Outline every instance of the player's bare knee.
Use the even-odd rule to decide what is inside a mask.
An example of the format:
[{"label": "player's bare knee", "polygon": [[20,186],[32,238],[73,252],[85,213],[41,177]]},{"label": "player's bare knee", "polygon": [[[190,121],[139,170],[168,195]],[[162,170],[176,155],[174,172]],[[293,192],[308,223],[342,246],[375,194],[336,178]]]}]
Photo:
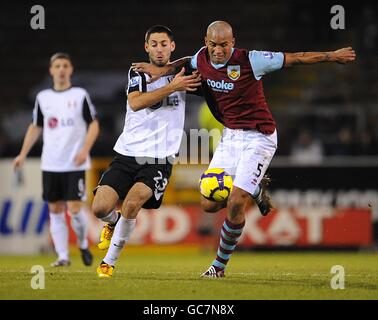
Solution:
[{"label": "player's bare knee", "polygon": [[109,214],[113,209],[109,204],[103,202],[97,201],[93,201],[92,206],[92,211],[95,216],[100,219],[103,218]]},{"label": "player's bare knee", "polygon": [[94,198],[92,204],[92,211],[95,216],[100,219],[101,219],[108,215],[114,208],[118,200],[118,196],[116,192],[111,188],[107,186],[100,186],[97,190]]},{"label": "player's bare knee", "polygon": [[105,211],[102,207],[97,206],[93,206],[92,204],[92,211],[95,216],[100,219],[105,217],[106,216],[106,212]]}]

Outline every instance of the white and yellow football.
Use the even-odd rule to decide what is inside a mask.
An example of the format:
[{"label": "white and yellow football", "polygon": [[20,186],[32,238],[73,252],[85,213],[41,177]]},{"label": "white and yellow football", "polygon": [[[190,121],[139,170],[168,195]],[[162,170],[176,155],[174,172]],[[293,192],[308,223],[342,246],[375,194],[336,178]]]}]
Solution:
[{"label": "white and yellow football", "polygon": [[211,201],[220,202],[226,200],[229,196],[232,190],[233,184],[232,177],[228,174],[221,168],[213,168],[205,171],[201,176],[199,183],[200,193],[207,199]]}]

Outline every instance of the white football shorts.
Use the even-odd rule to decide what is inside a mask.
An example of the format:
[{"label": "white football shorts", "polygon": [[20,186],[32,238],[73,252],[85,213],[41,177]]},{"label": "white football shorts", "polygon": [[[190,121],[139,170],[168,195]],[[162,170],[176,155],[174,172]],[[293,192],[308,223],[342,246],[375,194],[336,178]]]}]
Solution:
[{"label": "white football shorts", "polygon": [[224,128],[221,139],[217,147],[208,168],[222,168],[233,177],[233,185],[238,187],[253,195],[257,186],[263,177],[274,155],[277,148],[277,134],[276,129],[273,134],[267,135],[255,130],[244,130]]}]

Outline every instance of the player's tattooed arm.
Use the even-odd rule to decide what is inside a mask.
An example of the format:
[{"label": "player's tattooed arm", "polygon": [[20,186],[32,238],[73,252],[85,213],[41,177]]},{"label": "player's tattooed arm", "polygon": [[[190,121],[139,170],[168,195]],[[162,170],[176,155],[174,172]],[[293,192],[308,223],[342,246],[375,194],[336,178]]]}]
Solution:
[{"label": "player's tattooed arm", "polygon": [[169,69],[169,73],[167,74],[175,74],[181,71],[181,69],[187,65],[190,61],[192,57],[190,56],[186,56],[188,57],[184,57],[169,63],[166,65]]},{"label": "player's tattooed arm", "polygon": [[331,53],[329,52],[298,52],[294,53],[285,53],[285,65],[286,67],[301,64],[309,64],[313,63],[330,61]]},{"label": "player's tattooed arm", "polygon": [[350,47],[344,48],[334,51],[326,52],[305,52],[289,53],[285,53],[285,59],[284,66],[288,67],[300,64],[312,64],[320,62],[335,62],[343,64],[354,61],[356,57],[355,51]]}]

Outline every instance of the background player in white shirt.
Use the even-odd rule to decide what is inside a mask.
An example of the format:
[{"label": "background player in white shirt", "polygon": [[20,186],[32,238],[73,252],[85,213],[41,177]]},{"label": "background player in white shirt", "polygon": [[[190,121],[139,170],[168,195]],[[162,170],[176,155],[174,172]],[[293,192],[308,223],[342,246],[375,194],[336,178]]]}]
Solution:
[{"label": "background player in white shirt", "polygon": [[[104,226],[99,245],[101,249],[109,249],[105,257],[97,269],[98,277],[112,277],[114,266],[124,246],[135,227],[137,214],[141,208],[159,208],[171,173],[172,165],[172,159],[179,150],[183,131],[185,112],[185,91],[195,91],[200,84],[200,77],[196,72],[185,77],[183,68],[176,76],[168,76],[162,77],[152,82],[148,75],[130,70],[129,74],[127,94],[127,110],[124,129],[114,148],[116,155],[109,168],[103,175],[96,190],[92,208],[95,215],[108,224]],[[158,67],[162,67],[168,63],[171,55],[175,48],[172,31],[164,26],[159,25],[151,27],[146,33],[145,40],[145,48],[151,62]],[[119,199],[124,199],[122,204],[121,215],[113,209]]]},{"label": "background player in white shirt", "polygon": [[85,170],[90,169],[90,160],[89,153],[99,133],[99,124],[96,118],[96,111],[85,89],[71,86],[71,78],[73,71],[72,61],[67,53],[56,53],[51,57],[49,70],[53,81],[53,88],[41,91],[37,96],[33,113],[33,120],[26,133],[20,154],[13,161],[15,171],[22,166],[29,152],[43,131],[43,148],[41,162],[41,166],[43,177],[43,199],[48,202],[50,221],[50,232],[58,258],[51,266],[70,266],[68,242],[68,230],[65,217],[66,208],[71,215],[71,224],[75,232],[84,265],[92,265],[93,258],[88,248],[87,231],[87,218],[86,213],[83,209],[83,202],[85,198]]}]

